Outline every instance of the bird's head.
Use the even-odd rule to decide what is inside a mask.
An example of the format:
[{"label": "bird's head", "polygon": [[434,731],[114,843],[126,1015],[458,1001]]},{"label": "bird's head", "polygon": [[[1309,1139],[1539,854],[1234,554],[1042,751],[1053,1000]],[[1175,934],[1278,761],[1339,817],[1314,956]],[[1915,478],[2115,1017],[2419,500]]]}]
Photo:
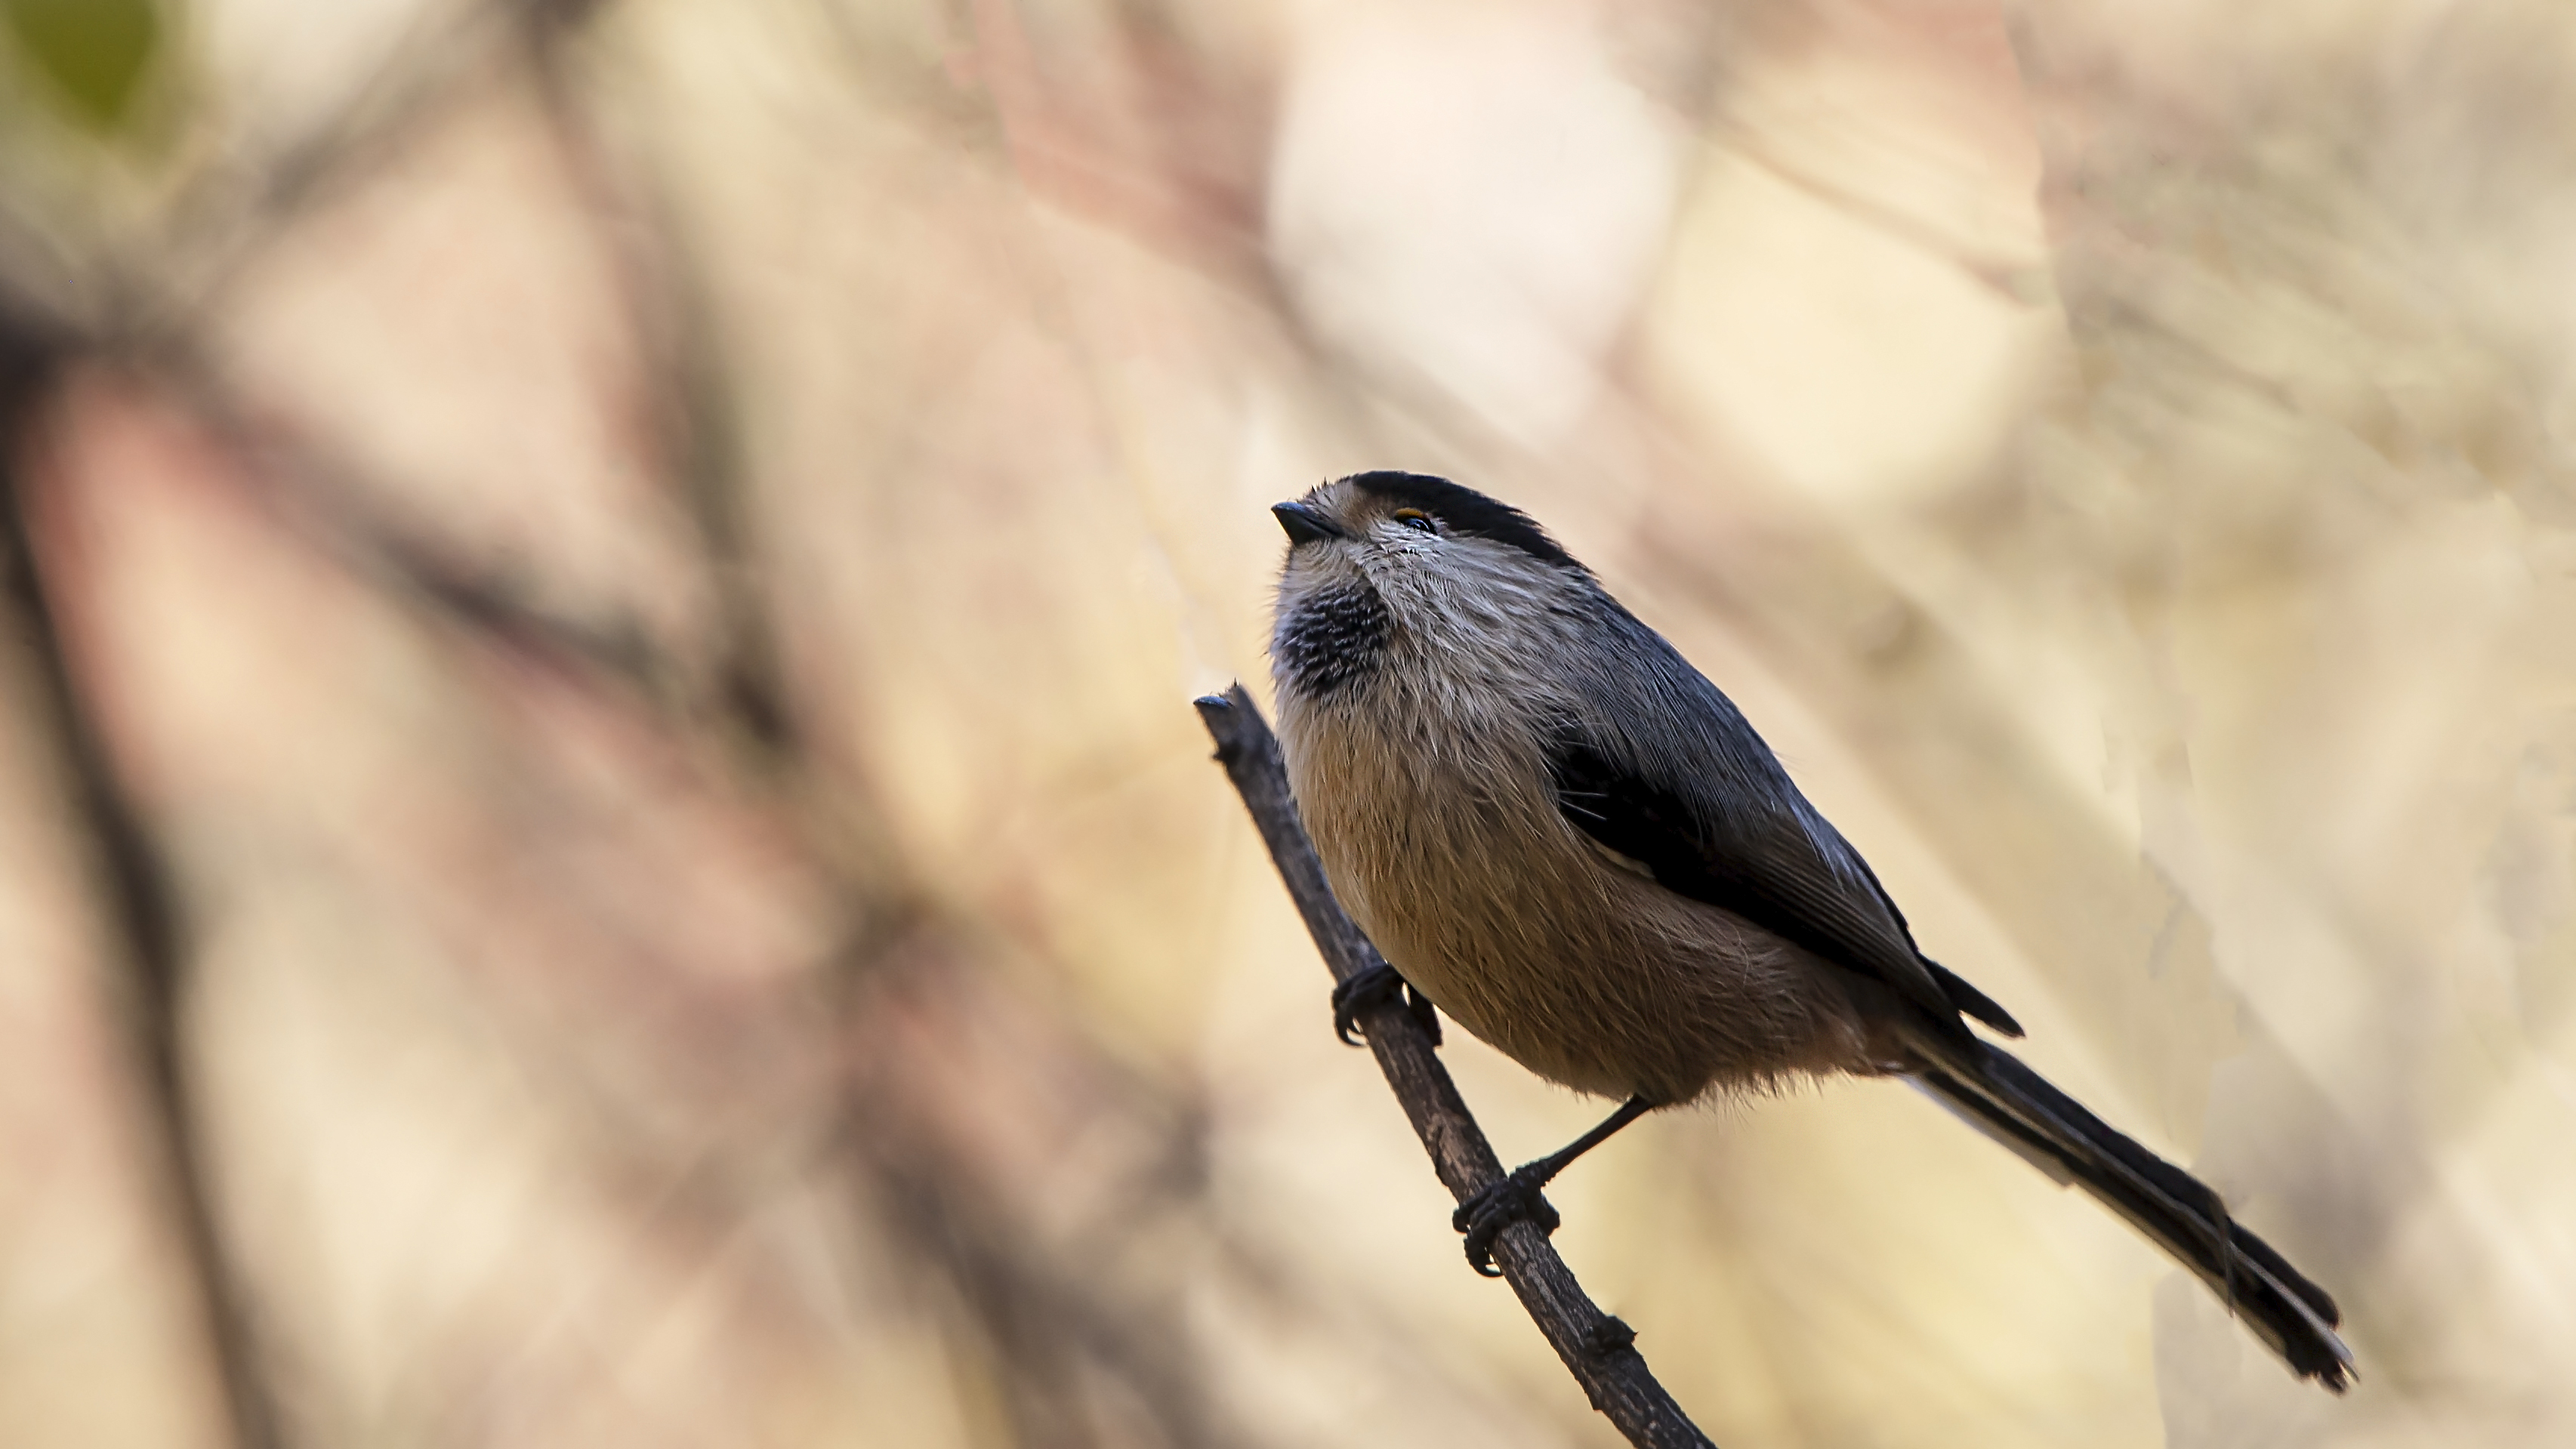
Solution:
[{"label": "bird's head", "polygon": [[1589,573],[1522,511],[1442,477],[1400,472],[1369,472],[1342,477],[1272,509],[1291,542],[1282,575],[1272,656],[1281,685],[1313,694],[1333,692],[1373,671],[1399,636],[1430,640],[1473,655],[1509,645],[1570,598],[1595,591]]}]

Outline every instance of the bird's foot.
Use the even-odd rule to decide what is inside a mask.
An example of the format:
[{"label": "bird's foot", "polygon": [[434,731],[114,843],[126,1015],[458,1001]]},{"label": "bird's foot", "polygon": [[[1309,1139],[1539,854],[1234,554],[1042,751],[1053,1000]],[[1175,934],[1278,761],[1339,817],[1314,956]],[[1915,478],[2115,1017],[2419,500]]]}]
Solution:
[{"label": "bird's foot", "polygon": [[1560,1224],[1560,1216],[1542,1195],[1547,1163],[1543,1159],[1514,1170],[1460,1205],[1453,1215],[1453,1228],[1465,1235],[1464,1249],[1471,1266],[1482,1276],[1498,1277],[1501,1271],[1492,1264],[1492,1246],[1499,1233],[1512,1222],[1526,1219],[1537,1224],[1543,1232],[1553,1233]]},{"label": "bird's foot", "polygon": [[1381,961],[1336,984],[1331,994],[1336,1035],[1345,1045],[1360,1046],[1357,1017],[1362,1013],[1399,998],[1406,987],[1402,977]]},{"label": "bird's foot", "polygon": [[1429,999],[1414,991],[1392,967],[1380,962],[1337,984],[1331,995],[1336,1035],[1345,1045],[1361,1045],[1357,1032],[1362,1032],[1358,1019],[1361,1014],[1401,997],[1434,1046],[1441,1045],[1442,1035],[1436,1011]]}]

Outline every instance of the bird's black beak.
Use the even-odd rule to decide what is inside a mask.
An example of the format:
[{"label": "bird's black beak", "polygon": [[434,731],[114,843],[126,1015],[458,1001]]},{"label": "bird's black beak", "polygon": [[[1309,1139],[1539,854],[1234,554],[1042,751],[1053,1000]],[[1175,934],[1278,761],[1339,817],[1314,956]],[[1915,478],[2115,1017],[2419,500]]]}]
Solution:
[{"label": "bird's black beak", "polygon": [[1346,537],[1346,531],[1325,514],[1303,503],[1290,501],[1276,504],[1271,510],[1294,546],[1309,542]]}]

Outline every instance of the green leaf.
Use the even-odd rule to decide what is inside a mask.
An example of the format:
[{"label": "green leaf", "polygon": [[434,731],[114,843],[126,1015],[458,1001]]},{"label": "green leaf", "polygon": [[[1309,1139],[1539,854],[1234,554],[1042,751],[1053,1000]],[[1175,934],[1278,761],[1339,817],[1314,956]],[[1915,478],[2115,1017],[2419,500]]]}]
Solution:
[{"label": "green leaf", "polygon": [[0,0],[0,9],[27,63],[50,81],[57,98],[75,122],[93,131],[113,131],[123,124],[162,38],[161,16],[153,0]]}]

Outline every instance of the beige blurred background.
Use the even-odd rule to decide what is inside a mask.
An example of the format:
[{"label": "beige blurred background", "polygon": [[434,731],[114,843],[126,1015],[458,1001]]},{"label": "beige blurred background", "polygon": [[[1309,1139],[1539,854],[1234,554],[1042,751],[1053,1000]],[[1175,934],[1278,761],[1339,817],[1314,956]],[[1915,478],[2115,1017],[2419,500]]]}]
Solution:
[{"label": "beige blurred background", "polygon": [[[2342,1401],[2295,1383],[2143,1241],[1896,1085],[1852,1083],[1651,1120],[1563,1180],[1564,1253],[1721,1446],[2539,1446],[2576,1439],[2576,11],[2553,0],[1225,0],[0,0],[0,370],[23,583],[0,655],[0,1434],[7,1446],[1596,1446],[1616,1443],[1502,1288],[1467,1272],[1427,1165],[1367,1059],[1332,1042],[1321,972],[1187,704],[1238,676],[1262,693],[1275,500],[1366,466],[1439,470],[1527,506],[1740,701],[1946,959],[2021,1015],[2035,1066],[2202,1175],[2344,1302],[2363,1381]],[[1507,1160],[1552,1148],[1598,1112],[1453,1033],[1449,1062]]]}]

